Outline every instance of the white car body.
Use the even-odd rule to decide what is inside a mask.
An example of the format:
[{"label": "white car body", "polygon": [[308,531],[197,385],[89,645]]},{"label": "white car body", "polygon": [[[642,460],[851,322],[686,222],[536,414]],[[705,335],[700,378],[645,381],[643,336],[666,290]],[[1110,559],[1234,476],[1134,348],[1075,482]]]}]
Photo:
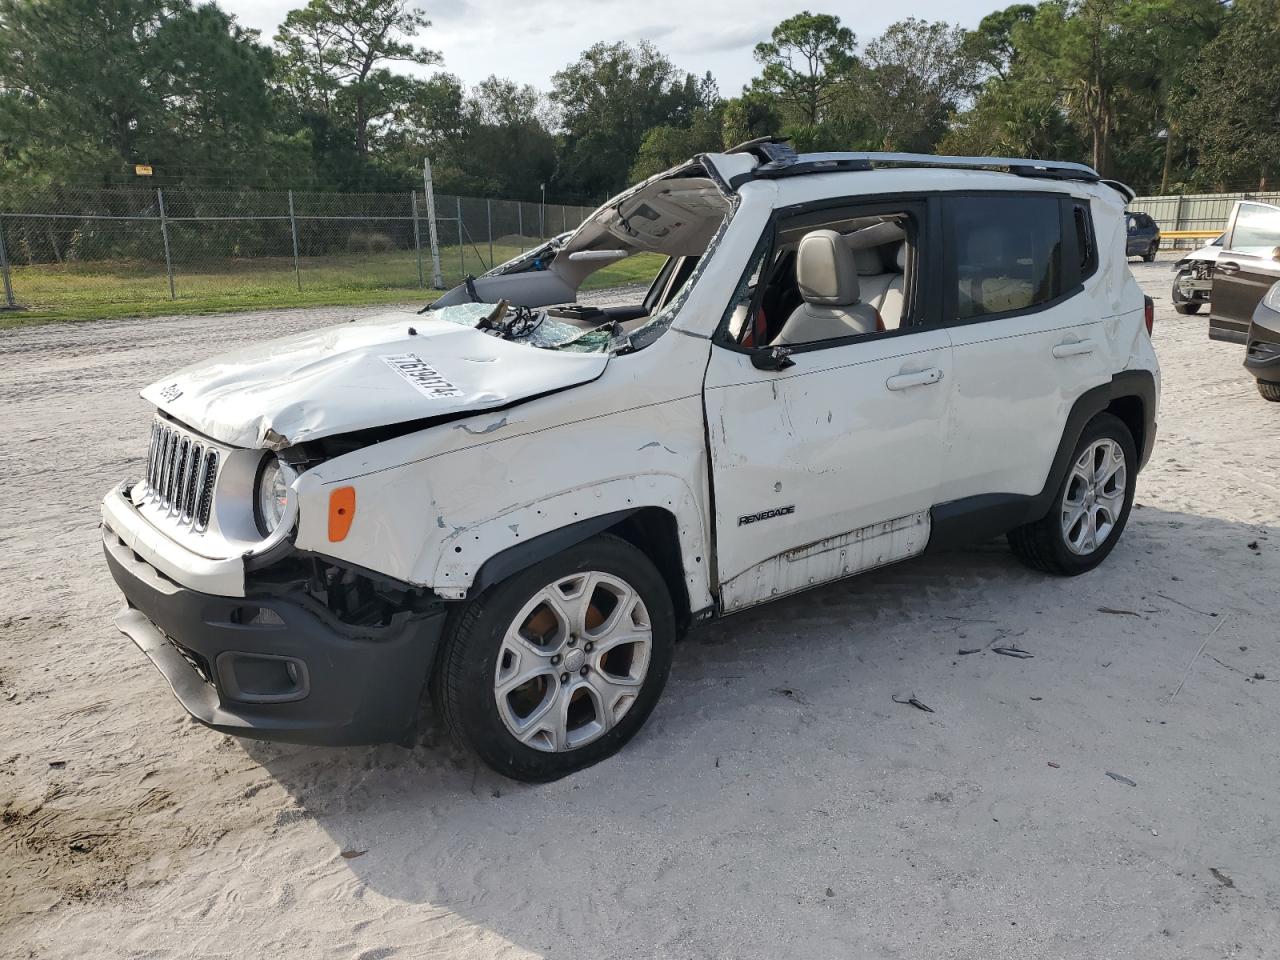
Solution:
[{"label": "white car body", "polygon": [[[103,502],[109,553],[120,545],[179,587],[232,599],[252,592],[252,571],[283,551],[299,551],[455,602],[477,595],[504,556],[568,530],[596,530],[642,509],[675,536],[686,620],[726,613],[906,558],[983,526],[1003,509],[1043,497],[1084,403],[1090,413],[1145,402],[1147,457],[1152,438],[1159,370],[1144,321],[1144,299],[1125,262],[1125,196],[1095,178],[1057,179],[962,167],[890,166],[770,178],[754,175],[763,158],[741,153],[700,157],[684,202],[722,210],[688,240],[688,252],[706,250],[690,281],[669,301],[655,337],[637,350],[574,353],[511,342],[428,313],[392,313],[247,349],[179,372],[142,391],[163,419],[222,456],[208,528],[198,532],[142,482],[122,483]],[[789,370],[758,370],[751,352],[715,343],[728,302],[777,212],[842,198],[933,196],[971,192],[1069,197],[1092,211],[1098,269],[1075,290],[1045,307],[983,323],[944,325],[794,352]],[[586,274],[611,259],[599,247],[632,196],[653,197],[653,184],[688,176],[676,170],[609,201],[560,247],[548,270],[504,275],[501,267],[474,284],[487,304],[504,297],[533,306],[570,301]],[[290,474],[284,519],[270,536],[255,529],[251,509],[254,466],[267,454],[369,431],[368,439]],[[354,489],[354,517],[341,540],[331,537],[331,495],[342,487]],[[122,625],[143,647],[156,642],[134,618]],[[1150,384],[1129,394],[1115,384]],[[443,303],[466,303],[456,290]]]}]

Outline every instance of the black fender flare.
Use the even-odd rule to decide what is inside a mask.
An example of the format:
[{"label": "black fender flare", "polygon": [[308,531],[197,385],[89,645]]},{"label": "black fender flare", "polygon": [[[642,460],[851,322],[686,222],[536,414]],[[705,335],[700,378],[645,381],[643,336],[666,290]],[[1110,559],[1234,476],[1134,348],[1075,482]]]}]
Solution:
[{"label": "black fender flare", "polygon": [[641,509],[637,507],[604,514],[576,521],[566,526],[550,531],[504,549],[485,560],[478,570],[468,593],[468,598],[473,598],[487,588],[572,546],[615,526]]}]

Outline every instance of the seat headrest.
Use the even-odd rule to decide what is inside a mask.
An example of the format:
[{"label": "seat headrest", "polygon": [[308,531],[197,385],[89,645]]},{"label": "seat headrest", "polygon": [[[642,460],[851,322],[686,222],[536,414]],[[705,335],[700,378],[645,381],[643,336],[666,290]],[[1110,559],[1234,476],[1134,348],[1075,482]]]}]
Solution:
[{"label": "seat headrest", "polygon": [[832,230],[814,230],[805,235],[799,245],[796,270],[798,286],[803,299],[810,304],[828,306],[845,306],[858,303],[860,294],[858,276],[853,254],[839,233]]}]

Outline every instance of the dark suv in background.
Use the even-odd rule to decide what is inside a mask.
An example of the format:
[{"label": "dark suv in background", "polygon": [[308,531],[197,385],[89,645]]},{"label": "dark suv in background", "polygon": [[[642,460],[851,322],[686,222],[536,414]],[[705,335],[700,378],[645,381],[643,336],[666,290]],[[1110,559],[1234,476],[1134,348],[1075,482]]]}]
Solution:
[{"label": "dark suv in background", "polygon": [[1140,257],[1146,262],[1153,262],[1159,249],[1161,237],[1159,227],[1149,215],[1139,212],[1126,213],[1127,240],[1126,257]]}]

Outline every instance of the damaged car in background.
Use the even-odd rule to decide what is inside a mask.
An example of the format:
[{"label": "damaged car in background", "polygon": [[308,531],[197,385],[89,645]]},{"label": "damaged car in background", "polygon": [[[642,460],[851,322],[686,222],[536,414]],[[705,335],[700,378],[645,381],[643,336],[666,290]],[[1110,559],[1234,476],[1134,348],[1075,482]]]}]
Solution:
[{"label": "damaged car in background", "polygon": [[[142,391],[155,411],[142,470],[107,493],[102,510],[105,559],[127,602],[115,622],[150,657],[190,715],[223,733],[309,743],[411,742],[421,703],[428,701],[459,741],[497,770],[524,781],[552,780],[612,755],[643,726],[673,667],[674,641],[694,624],[957,543],[1004,535],[1020,560],[1043,572],[1072,576],[1095,568],[1117,544],[1154,441],[1159,371],[1149,338],[1152,312],[1127,267],[1124,207],[1133,194],[1080,165],[1006,159],[846,153],[801,155],[770,138],[692,160],[610,199],[575,231],[453,289],[423,313],[396,312],[246,348],[178,371]],[[578,302],[583,281],[605,265],[645,252],[663,258],[649,289],[631,305],[596,307]]]}]

